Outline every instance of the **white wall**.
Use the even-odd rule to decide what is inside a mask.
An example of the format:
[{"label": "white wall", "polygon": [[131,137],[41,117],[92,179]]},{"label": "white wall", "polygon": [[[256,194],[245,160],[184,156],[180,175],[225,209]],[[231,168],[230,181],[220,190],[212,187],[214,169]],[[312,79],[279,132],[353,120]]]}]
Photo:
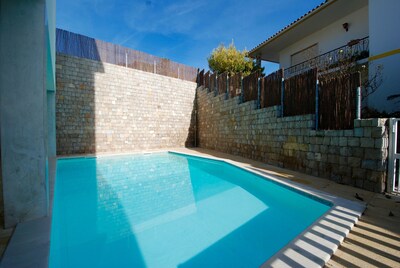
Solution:
[{"label": "white wall", "polygon": [[47,122],[46,118],[47,108],[45,79],[46,81],[45,60],[46,51],[45,34],[45,0],[1,0],[0,25],[0,99],[1,133],[1,156],[4,202],[4,213],[5,227],[13,226],[18,223],[47,216],[48,198],[46,172],[47,146]]},{"label": "white wall", "polygon": [[[368,6],[363,8],[346,16],[334,23],[308,36],[286,48],[280,52],[280,67],[287,68],[291,66],[291,55],[312,45],[318,43],[319,55],[347,44],[351,40],[365,37],[369,35],[368,24]],[[347,32],[343,29],[342,24],[346,22],[349,23],[349,31]],[[399,0],[392,0],[397,1]]]},{"label": "white wall", "polygon": [[[400,48],[400,33],[398,28],[400,24],[400,17],[398,13],[400,12],[400,0],[369,0],[369,8],[370,48],[370,74],[373,77],[375,68],[382,66],[382,80],[383,82],[376,92],[371,95],[368,99],[368,105],[380,111],[393,112],[400,111],[400,97],[392,100],[386,100],[390,95],[400,94],[400,53],[392,53]],[[384,56],[379,59],[374,59],[374,56]],[[387,53],[390,55],[381,55]]]}]

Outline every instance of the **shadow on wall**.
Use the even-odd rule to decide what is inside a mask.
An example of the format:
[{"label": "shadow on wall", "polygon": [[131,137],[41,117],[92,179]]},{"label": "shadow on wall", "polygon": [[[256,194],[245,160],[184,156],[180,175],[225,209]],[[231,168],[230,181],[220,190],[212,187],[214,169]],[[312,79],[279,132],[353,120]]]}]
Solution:
[{"label": "shadow on wall", "polygon": [[192,82],[116,65],[107,61],[108,57],[114,57],[117,52],[116,45],[110,44],[107,48],[101,41],[77,34],[57,29],[57,105],[56,109],[57,151],[57,155],[93,154],[114,152],[118,153],[179,147],[193,147],[195,143],[196,120],[195,115],[194,88],[195,84]]},{"label": "shadow on wall", "polygon": [[[93,158],[83,166],[79,161],[69,160],[58,163],[57,193],[53,216],[53,242],[51,246],[50,267],[59,267],[63,262],[75,267],[87,263],[89,267],[93,263],[100,267],[108,267],[123,261],[125,266],[146,267],[135,234],[131,231],[129,219],[119,197],[110,184],[107,176],[97,167],[97,159]],[[104,66],[100,59],[98,47],[95,39],[63,31],[57,30],[56,55],[56,127],[57,155],[96,154],[96,73],[104,73]],[[67,244],[69,240],[77,242],[75,246],[71,248]],[[57,216],[62,211],[63,216]]]},{"label": "shadow on wall", "polygon": [[[3,188],[2,171],[1,154],[0,155],[0,190],[1,188],[0,193],[0,225],[3,230],[4,227],[4,207],[3,192]],[[0,152],[1,150],[1,142],[0,144]],[[1,256],[1,252],[0,254]]]},{"label": "shadow on wall", "polygon": [[[56,65],[56,125],[57,155],[86,154],[92,154],[96,152],[96,137],[95,128],[96,124],[95,89],[95,73],[104,73],[104,68],[101,61],[95,39],[81,35],[75,34],[57,29],[56,52],[57,50]],[[92,61],[80,58],[82,53],[91,59],[97,61],[94,65]],[[69,57],[65,55],[70,55],[76,57]]]},{"label": "shadow on wall", "polygon": [[[136,235],[132,229],[128,212],[124,206],[123,201],[130,196],[129,192],[132,188],[121,188],[116,180],[110,174],[119,172],[111,166],[98,165],[98,158],[87,158],[82,166],[82,160],[61,160],[58,165],[59,173],[53,218],[51,251],[49,262],[49,267],[61,267],[65,265],[69,267],[113,267],[116,263],[122,267],[146,267]],[[116,192],[115,187],[120,190]]]},{"label": "shadow on wall", "polygon": [[197,88],[195,94],[193,101],[193,105],[191,115],[190,123],[188,131],[188,134],[185,143],[185,147],[191,148],[196,147],[197,147],[198,143],[198,138],[197,115]]}]

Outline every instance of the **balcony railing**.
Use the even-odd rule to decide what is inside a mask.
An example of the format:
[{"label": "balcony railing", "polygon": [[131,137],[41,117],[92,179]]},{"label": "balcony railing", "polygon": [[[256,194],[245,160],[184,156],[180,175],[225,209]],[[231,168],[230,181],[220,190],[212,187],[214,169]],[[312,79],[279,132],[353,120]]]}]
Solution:
[{"label": "balcony railing", "polygon": [[304,72],[313,68],[317,68],[327,70],[337,67],[342,63],[348,61],[358,61],[369,57],[369,38],[368,36],[361,39],[352,40],[346,45],[333,50],[298,64],[290,67],[284,70],[284,77],[287,78]]}]

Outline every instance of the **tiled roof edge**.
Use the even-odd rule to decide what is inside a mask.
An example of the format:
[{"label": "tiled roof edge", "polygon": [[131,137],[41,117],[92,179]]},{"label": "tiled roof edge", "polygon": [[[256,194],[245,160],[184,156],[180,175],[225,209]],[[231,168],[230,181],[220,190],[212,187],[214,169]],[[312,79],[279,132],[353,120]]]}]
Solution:
[{"label": "tiled roof edge", "polygon": [[309,15],[327,4],[328,2],[332,2],[332,0],[325,0],[325,2],[323,2],[305,14],[300,17],[296,20],[292,22],[271,36],[266,40],[259,44],[254,48],[249,51],[249,54],[253,53],[255,50],[261,47],[268,42],[279,35],[283,32],[290,28],[295,24],[302,20]]}]

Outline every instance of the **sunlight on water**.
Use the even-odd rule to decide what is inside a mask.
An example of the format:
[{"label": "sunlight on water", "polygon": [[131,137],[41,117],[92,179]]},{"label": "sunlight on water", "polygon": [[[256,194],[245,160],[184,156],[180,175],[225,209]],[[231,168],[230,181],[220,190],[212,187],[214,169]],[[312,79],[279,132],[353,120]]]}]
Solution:
[{"label": "sunlight on water", "polygon": [[221,162],[165,153],[158,154],[62,160],[58,160],[51,240],[50,267],[228,267],[257,267],[274,254],[330,208],[326,205],[311,199],[240,169]]}]

